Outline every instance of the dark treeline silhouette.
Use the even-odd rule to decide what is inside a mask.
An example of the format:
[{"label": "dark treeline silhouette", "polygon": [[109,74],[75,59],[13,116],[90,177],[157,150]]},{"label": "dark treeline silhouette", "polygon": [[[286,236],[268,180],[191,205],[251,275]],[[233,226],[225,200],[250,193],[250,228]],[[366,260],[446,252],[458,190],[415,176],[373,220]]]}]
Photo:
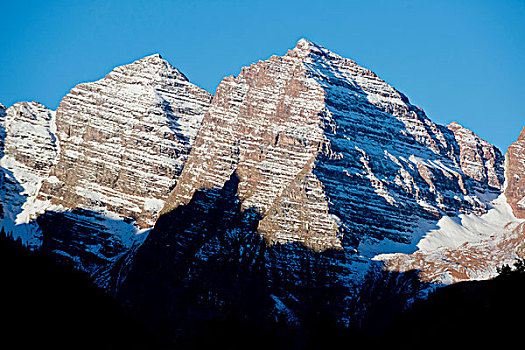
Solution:
[{"label": "dark treeline silhouette", "polygon": [[438,289],[425,300],[419,302],[400,316],[381,336],[380,340],[385,343],[389,341],[409,346],[436,341],[436,343],[470,346],[486,346],[490,344],[495,344],[500,348],[516,345],[516,339],[522,334],[525,311],[525,272],[523,261],[519,260],[515,269],[504,269],[499,276],[489,280],[477,281],[466,281]]},{"label": "dark treeline silhouette", "polygon": [[15,242],[2,230],[0,236],[1,303],[0,312],[3,321],[0,330],[0,343],[15,349],[43,348],[47,346],[54,349],[111,349],[140,348],[139,344],[150,344],[151,340],[144,328],[130,318],[125,310],[114,300],[93,284],[85,274],[71,267],[58,264],[53,257],[40,252],[31,252],[19,242]]},{"label": "dark treeline silhouette", "polygon": [[[253,209],[241,210],[241,203],[237,198],[239,179],[234,172],[222,188],[196,191],[189,203],[161,216],[144,244],[139,248],[129,275],[120,287],[117,297],[135,310],[138,319],[143,320],[160,344],[174,344],[179,348],[202,348],[221,345],[230,348],[269,348],[297,349],[334,345],[350,336],[354,344],[373,341],[378,331],[385,329],[426,286],[420,282],[415,273],[405,274],[390,273],[374,268],[363,288],[355,290],[340,279],[345,274],[341,269],[347,258],[343,252],[336,250],[316,252],[299,243],[281,244],[269,244],[256,232],[260,217]],[[348,327],[341,315],[353,317]],[[358,302],[353,302],[349,295],[359,295]]]},{"label": "dark treeline silhouette", "polygon": [[[161,349],[242,349],[328,349],[363,345],[410,346],[438,342],[463,342],[470,344],[496,339],[502,344],[513,334],[518,334],[525,309],[523,263],[500,269],[500,276],[492,280],[467,282],[440,288],[424,301],[417,299],[430,285],[420,282],[416,271],[397,273],[384,271],[378,266],[373,267],[362,285],[354,290],[340,279],[345,257],[340,251],[315,252],[298,243],[269,245],[256,231],[260,217],[252,209],[242,211],[237,196],[239,180],[235,173],[223,188],[197,191],[189,203],[161,216],[145,243],[138,251],[129,274],[113,299],[94,286],[87,275],[57,262],[56,257],[40,252],[31,252],[2,234],[0,241],[0,260],[2,272],[2,317],[9,322],[1,328],[3,342],[15,341],[22,349],[29,345],[68,348],[125,349],[136,348]],[[57,230],[53,237],[66,238],[67,220],[55,225],[50,221],[46,231]],[[351,318],[349,325],[340,321],[343,314]]]},{"label": "dark treeline silhouette", "polygon": [[[30,252],[20,244],[11,240],[2,232],[0,236],[0,261],[2,272],[2,318],[8,322],[2,325],[1,335],[3,344],[17,344],[17,348],[52,346],[53,348],[132,349],[136,348],[165,349],[243,348],[304,349],[351,347],[362,345],[403,346],[412,347],[424,344],[485,345],[493,341],[500,345],[512,344],[520,333],[525,307],[523,296],[525,277],[522,260],[513,268],[501,268],[499,277],[485,281],[472,281],[439,288],[424,300],[413,299],[421,288],[416,273],[398,274],[373,268],[351,304],[346,304],[353,312],[356,320],[351,327],[346,327],[336,320],[347,291],[331,281],[332,277],[318,252],[300,258],[305,274],[311,274],[308,284],[295,286],[299,301],[294,310],[302,320],[300,326],[276,321],[264,313],[271,302],[268,287],[263,278],[268,276],[262,267],[253,269],[237,264],[239,249],[233,247],[201,270],[202,275],[176,292],[185,299],[171,302],[187,312],[183,321],[188,323],[185,327],[177,322],[170,322],[160,329],[161,322],[153,322],[142,313],[124,308],[93,285],[86,275],[74,269],[57,264],[54,258],[38,252]],[[184,335],[168,341],[165,332],[175,332],[174,324],[184,330]],[[289,287],[278,283],[269,290],[275,292]],[[162,305],[170,305],[166,300],[162,300]],[[313,271],[321,271],[317,276]],[[407,302],[412,302],[407,310]]]}]

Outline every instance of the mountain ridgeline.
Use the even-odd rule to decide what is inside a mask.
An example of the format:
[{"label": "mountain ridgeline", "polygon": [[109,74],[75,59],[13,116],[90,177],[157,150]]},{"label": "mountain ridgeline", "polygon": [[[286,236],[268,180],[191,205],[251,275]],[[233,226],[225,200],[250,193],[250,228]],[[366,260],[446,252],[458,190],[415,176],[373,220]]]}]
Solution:
[{"label": "mountain ridgeline", "polygon": [[161,343],[197,338],[206,325],[235,320],[262,329],[324,329],[383,328],[390,319],[384,315],[396,315],[440,285],[496,276],[498,267],[524,256],[525,220],[525,129],[504,156],[497,148],[456,122],[444,127],[433,122],[405,96],[369,70],[303,38],[291,51],[242,68],[238,75],[224,78],[213,97],[156,54],[117,68],[99,81],[77,85],[65,96],[55,112],[36,102],[21,102],[7,108],[0,104],[1,226],[6,233],[32,250],[39,250],[86,273],[92,281],[126,305]]}]

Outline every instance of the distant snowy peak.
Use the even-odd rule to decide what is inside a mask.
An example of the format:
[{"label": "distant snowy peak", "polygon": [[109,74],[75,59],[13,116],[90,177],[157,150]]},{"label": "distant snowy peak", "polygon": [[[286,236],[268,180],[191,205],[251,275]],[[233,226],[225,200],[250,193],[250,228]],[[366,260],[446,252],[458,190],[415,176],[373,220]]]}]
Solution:
[{"label": "distant snowy peak", "polygon": [[16,161],[28,163],[30,167],[37,170],[48,171],[54,162],[57,154],[57,144],[54,134],[54,111],[37,102],[19,102],[8,108],[6,112],[5,124],[6,136],[6,144],[3,150],[12,156]]},{"label": "distant snowy peak", "polygon": [[105,79],[109,78],[113,81],[120,82],[126,84],[135,84],[149,86],[155,88],[159,83],[165,86],[165,84],[171,84],[176,81],[190,83],[187,77],[175,67],[162,58],[160,54],[154,54],[135,61],[129,64],[116,67],[111,72],[106,75]]},{"label": "distant snowy peak", "polygon": [[[153,226],[168,194],[175,185],[185,163],[212,97],[208,92],[192,83],[176,68],[156,54],[114,69],[101,80],[77,85],[62,100],[56,112],[56,133],[60,151],[56,162],[50,170],[50,176],[42,183],[37,200],[39,205],[46,208],[47,213],[39,217],[39,225],[43,232],[43,249],[55,253],[92,274],[99,284],[108,287],[110,275],[118,279],[123,260],[141,243],[145,235],[138,235]],[[120,259],[119,270],[115,273],[110,272]]]},{"label": "distant snowy peak", "polygon": [[506,161],[507,171],[506,175],[507,181],[507,186],[505,191],[508,202],[512,208],[516,216],[520,218],[525,218],[525,126],[519,136],[517,141],[509,146],[506,157]]}]

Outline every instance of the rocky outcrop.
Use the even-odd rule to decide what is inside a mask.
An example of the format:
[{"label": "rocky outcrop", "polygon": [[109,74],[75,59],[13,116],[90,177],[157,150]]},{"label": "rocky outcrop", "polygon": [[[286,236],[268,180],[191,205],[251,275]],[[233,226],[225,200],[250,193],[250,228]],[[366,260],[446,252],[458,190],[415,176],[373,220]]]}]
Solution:
[{"label": "rocky outcrop", "polygon": [[19,102],[7,109],[3,126],[5,133],[5,140],[2,150],[2,157],[0,161],[3,179],[1,194],[4,207],[3,214],[2,227],[15,238],[20,238],[23,243],[34,248],[39,246],[40,236],[36,226],[32,222],[39,209],[35,202],[42,183],[49,175],[51,167],[55,164],[58,153],[58,143],[55,135],[54,112],[37,102]]},{"label": "rocky outcrop", "polygon": [[515,215],[519,218],[525,219],[525,128],[523,128],[516,142],[509,146],[506,157],[507,164],[506,165],[506,171],[507,185],[505,191],[506,196],[509,204],[512,208]]},{"label": "rocky outcrop", "polygon": [[[464,174],[482,184],[495,188],[502,188],[504,183],[502,167],[503,157],[499,150],[494,146],[490,144],[476,135],[470,130],[465,128],[456,122],[453,122],[446,127],[453,132],[456,141],[459,147],[459,159],[461,168]],[[482,192],[487,190],[487,188],[481,188]]]}]

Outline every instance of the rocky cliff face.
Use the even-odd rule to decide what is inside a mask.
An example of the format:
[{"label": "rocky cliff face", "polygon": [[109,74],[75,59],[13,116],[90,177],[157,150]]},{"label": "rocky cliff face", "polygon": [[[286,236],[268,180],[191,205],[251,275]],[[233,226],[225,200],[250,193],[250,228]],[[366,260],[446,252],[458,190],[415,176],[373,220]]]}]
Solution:
[{"label": "rocky cliff face", "polygon": [[195,190],[221,188],[235,170],[240,178],[239,195],[243,209],[255,209],[261,217],[258,231],[271,242],[300,242],[317,250],[347,247],[357,248],[361,245],[386,240],[410,244],[416,221],[421,218],[436,219],[446,214],[486,212],[489,204],[475,193],[499,193],[504,180],[503,157],[497,149],[457,124],[445,128],[431,122],[419,108],[410,104],[407,98],[368,70],[323,48],[302,39],[295,48],[282,57],[275,56],[244,69],[238,77],[227,77],[219,86],[212,105],[207,113],[193,151],[177,186],[172,193],[164,212],[188,202]]},{"label": "rocky cliff face", "polygon": [[[501,189],[504,183],[502,164],[503,160],[500,151],[494,146],[490,144],[476,135],[471,131],[454,122],[453,122],[446,127],[455,134],[453,135],[459,147],[459,162],[462,170],[465,175],[489,187]],[[487,188],[482,188],[481,193]]]},{"label": "rocky cliff face", "polygon": [[0,161],[3,180],[1,194],[4,207],[2,225],[5,231],[10,232],[17,238],[19,237],[25,244],[34,248],[39,246],[40,235],[36,227],[32,222],[35,218],[35,201],[43,181],[48,177],[51,167],[55,164],[58,153],[58,144],[55,134],[55,113],[37,102],[20,102],[7,109],[3,123],[4,139],[2,150],[2,157]]},{"label": "rocky cliff face", "polygon": [[[442,217],[435,226],[429,228],[417,245],[418,250],[412,254],[386,254],[377,256],[389,269],[399,272],[414,270],[421,271],[420,276],[424,280],[442,283],[453,283],[464,280],[479,279],[486,279],[495,275],[498,267],[504,264],[512,265],[517,256],[522,257],[525,238],[523,228],[523,212],[519,202],[525,194],[520,188],[524,172],[523,131],[518,141],[508,148],[506,165],[506,191],[489,203],[489,209],[485,214],[475,215],[464,213],[456,217]],[[460,156],[462,166],[473,178],[491,181],[491,166],[486,166],[487,174],[479,164],[491,164],[485,159],[493,159],[492,146],[480,139],[471,132],[453,123],[447,127],[453,131],[459,144],[464,144]]]},{"label": "rocky cliff face", "polygon": [[64,259],[91,273],[104,285],[108,278],[109,269],[145,237],[138,234],[152,227],[170,191],[176,183],[211,99],[208,92],[190,83],[184,75],[158,55],[152,55],[128,65],[116,68],[104,78],[96,82],[80,84],[64,97],[56,113],[36,103],[15,105],[7,110],[5,153],[1,163],[12,182],[6,181],[6,203],[10,203],[8,214],[15,226],[3,226],[20,237],[21,223],[31,223],[32,232],[27,234],[33,245],[57,254]]},{"label": "rocky cliff face", "polygon": [[51,177],[44,185],[41,192],[41,198],[48,200],[53,204],[69,208],[80,207],[112,212],[133,219],[140,228],[152,227],[169,191],[173,187],[187,157],[205,111],[210,103],[211,95],[202,89],[190,83],[187,78],[158,55],[152,55],[128,65],[116,68],[100,81],[78,85],[63,99],[57,111],[57,133],[61,146],[61,151],[56,165],[51,169]]},{"label": "rocky cliff face", "polygon": [[[206,114],[192,150],[177,184],[167,201],[157,225],[139,251],[129,278],[123,285],[121,297],[141,306],[146,314],[181,320],[190,319],[203,304],[221,310],[231,298],[233,286],[207,284],[205,276],[213,275],[210,262],[234,264],[233,281],[239,278],[239,270],[248,270],[251,281],[255,270],[264,275],[264,285],[247,292],[257,294],[264,290],[274,311],[290,320],[299,315],[301,306],[313,302],[302,291],[315,287],[307,281],[344,289],[343,295],[350,295],[352,286],[370,265],[370,259],[383,252],[412,252],[424,233],[442,217],[465,215],[482,216],[492,208],[492,200],[501,194],[504,178],[503,157],[497,149],[458,124],[442,127],[429,120],[421,109],[411,104],[406,97],[369,70],[324,48],[303,39],[283,57],[275,56],[242,69],[238,77],[227,77],[222,81]],[[308,257],[316,253],[319,266],[311,267]],[[195,296],[190,302],[184,295],[184,289]],[[237,257],[233,263],[226,256]],[[152,286],[153,292],[141,286]]]},{"label": "rocky cliff face", "polygon": [[507,153],[507,171],[506,175],[507,179],[507,186],[505,192],[508,202],[512,208],[515,215],[520,218],[525,219],[525,127],[519,135],[518,140],[509,147]]},{"label": "rocky cliff face", "polygon": [[[30,246],[38,247],[90,273],[97,283],[132,304],[152,327],[162,327],[168,338],[200,324],[207,318],[232,316],[256,322],[278,320],[297,325],[324,311],[345,324],[362,312],[352,302],[366,295],[360,285],[371,267],[384,266],[395,273],[392,281],[406,281],[412,288],[414,270],[425,280],[437,284],[492,276],[498,266],[522,253],[524,231],[521,211],[524,132],[509,150],[505,177],[503,157],[497,148],[455,122],[445,127],[433,123],[422,110],[371,71],[320,46],[303,39],[283,56],[274,56],[242,69],[240,75],[223,79],[214,97],[188,81],[185,76],[156,54],[115,69],[101,80],[76,86],[62,101],[56,113],[36,103],[19,103],[7,109],[0,105],[2,226]],[[506,177],[506,196],[502,193]]]}]

